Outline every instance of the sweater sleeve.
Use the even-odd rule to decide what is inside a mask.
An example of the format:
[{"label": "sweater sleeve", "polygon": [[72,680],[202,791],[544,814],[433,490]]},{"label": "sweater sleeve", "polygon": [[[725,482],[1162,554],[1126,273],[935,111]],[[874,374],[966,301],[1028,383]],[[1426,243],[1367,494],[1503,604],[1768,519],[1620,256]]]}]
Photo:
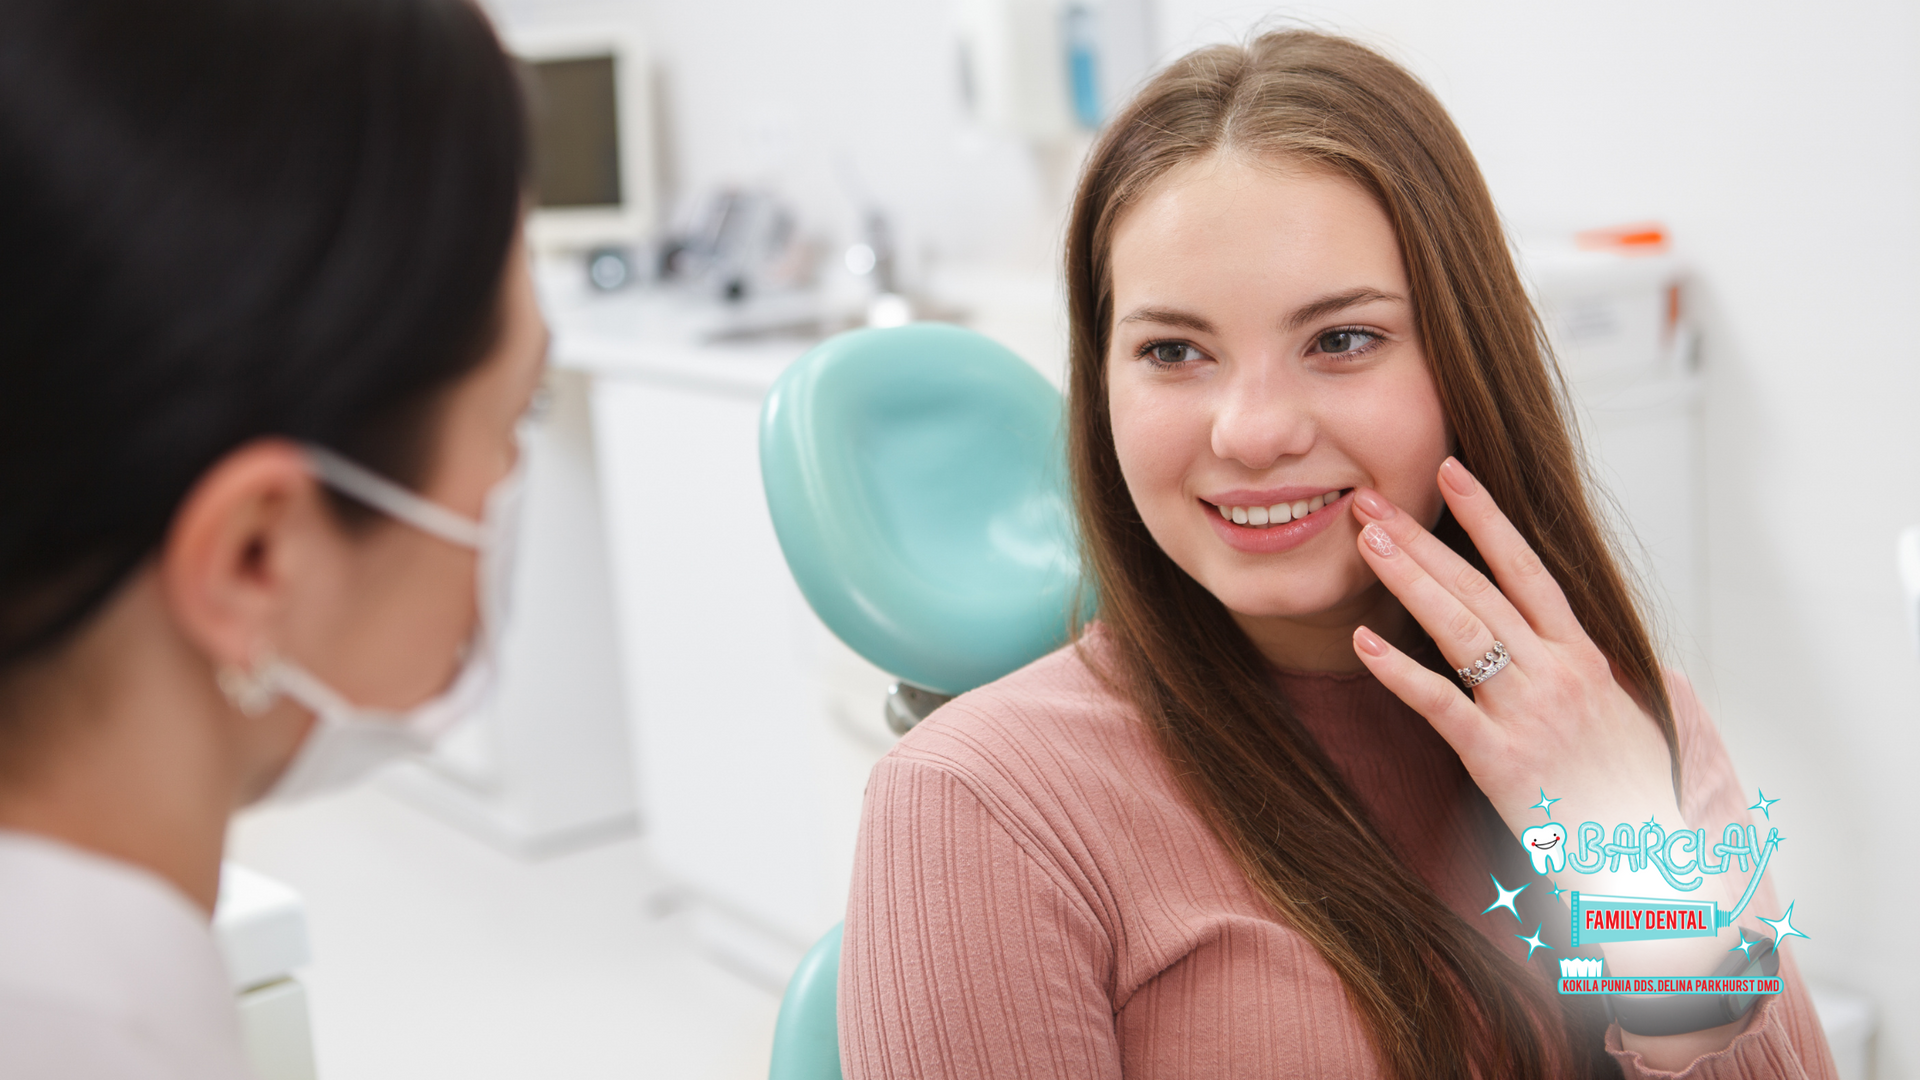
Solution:
[{"label": "sweater sleeve", "polygon": [[842,1064],[848,1080],[897,1080],[940,1077],[1120,1077],[1120,1055],[1109,988],[1113,969],[1111,944],[1093,912],[1058,871],[1050,871],[957,775],[946,768],[897,756],[882,761],[869,779],[844,937],[838,1004]]},{"label": "sweater sleeve", "polygon": [[[1680,1077],[1690,1080],[1837,1080],[1837,1071],[1810,998],[1800,977],[1791,940],[1781,952],[1782,994],[1762,996],[1748,1015],[1747,1027],[1723,1050],[1700,1057],[1679,1074],[1646,1067],[1638,1053],[1625,1050],[1617,1023],[1607,1033],[1607,1048],[1619,1062],[1626,1080]],[[1684,797],[1682,811],[1690,824],[1707,827],[1710,834],[1727,822],[1749,822],[1749,804],[1718,730],[1684,677],[1669,675],[1669,690],[1674,704],[1679,735]],[[1775,918],[1785,907],[1778,903],[1770,878],[1763,881],[1739,924],[1749,928],[1750,937],[1770,932],[1756,917]]]}]

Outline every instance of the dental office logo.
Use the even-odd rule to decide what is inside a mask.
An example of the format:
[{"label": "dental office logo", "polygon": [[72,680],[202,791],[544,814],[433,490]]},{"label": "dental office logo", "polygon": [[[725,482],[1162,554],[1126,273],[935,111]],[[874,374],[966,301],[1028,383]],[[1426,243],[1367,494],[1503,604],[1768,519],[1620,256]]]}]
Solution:
[{"label": "dental office logo", "polygon": [[[1652,866],[1674,890],[1684,893],[1699,889],[1706,878],[1735,868],[1750,875],[1743,895],[1730,912],[1710,901],[1597,895],[1551,888],[1550,895],[1570,897],[1570,945],[1715,936],[1739,918],[1753,899],[1774,852],[1784,838],[1771,824],[1771,807],[1780,800],[1766,798],[1763,790],[1749,809],[1761,811],[1770,823],[1764,840],[1752,824],[1729,823],[1710,847],[1706,828],[1668,832],[1652,818],[1637,826],[1621,822],[1610,834],[1597,822],[1584,822],[1573,832],[1551,818],[1555,800],[1542,791],[1534,808],[1545,812],[1548,822],[1522,831],[1520,840],[1536,873],[1560,872],[1570,867],[1577,873],[1618,872],[1623,864],[1636,873]],[[1558,990],[1565,994],[1769,994],[1782,992],[1778,977],[1705,977],[1607,978],[1603,959],[1561,958]],[[1776,947],[1792,936],[1809,937],[1792,924],[1793,904],[1777,919],[1758,919],[1773,928]],[[1514,901],[1531,883],[1509,890],[1495,877],[1496,899],[1482,914],[1504,907],[1520,920]],[[1528,945],[1528,959],[1538,949],[1554,949],[1540,940],[1541,922],[1531,935],[1514,935]],[[1751,957],[1753,947],[1765,939],[1749,939],[1742,929],[1739,944],[1730,949]]]}]

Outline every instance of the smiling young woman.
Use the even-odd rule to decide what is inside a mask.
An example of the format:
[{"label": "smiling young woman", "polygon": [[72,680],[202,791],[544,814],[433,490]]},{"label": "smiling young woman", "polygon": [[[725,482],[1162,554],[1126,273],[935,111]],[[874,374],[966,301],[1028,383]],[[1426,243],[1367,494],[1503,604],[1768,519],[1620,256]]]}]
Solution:
[{"label": "smiling young woman", "polygon": [[[1562,819],[1744,821],[1738,783],[1717,734],[1682,680],[1663,675],[1636,602],[1591,508],[1555,378],[1487,189],[1462,139],[1430,93],[1393,63],[1347,40],[1293,31],[1193,53],[1158,76],[1103,134],[1084,171],[1066,242],[1072,353],[1068,431],[1077,510],[1099,611],[1073,646],[952,703],[904,739],[870,779],[840,980],[843,1059],[849,1076],[1636,1076],[1692,1066],[1701,1077],[1831,1076],[1831,1062],[1790,960],[1780,967],[1789,989],[1732,1021],[1639,1035],[1614,1028],[1598,999],[1553,994],[1554,959],[1572,954],[1560,891],[1651,887],[1558,873],[1514,906],[1486,905],[1531,876],[1517,833],[1540,822],[1535,785],[1561,796]],[[1707,974],[1732,940],[1732,930],[1685,945],[1608,947],[1613,974]],[[1464,694],[1452,671],[1498,655],[1500,668]]]}]

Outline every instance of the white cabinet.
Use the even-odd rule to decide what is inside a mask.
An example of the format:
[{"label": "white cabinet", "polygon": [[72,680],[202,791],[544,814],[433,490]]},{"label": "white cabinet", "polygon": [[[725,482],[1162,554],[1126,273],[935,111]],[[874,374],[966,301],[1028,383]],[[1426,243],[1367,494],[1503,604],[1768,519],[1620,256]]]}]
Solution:
[{"label": "white cabinet", "polygon": [[1599,498],[1622,549],[1652,604],[1657,631],[1670,654],[1698,652],[1705,627],[1701,433],[1703,380],[1694,368],[1695,340],[1686,307],[1684,266],[1671,256],[1547,247],[1527,251],[1521,260],[1567,384]]},{"label": "white cabinet", "polygon": [[295,972],[310,961],[304,904],[297,892],[282,883],[228,862],[223,867],[212,930],[233,984],[242,1037],[249,1064],[258,1080],[315,1080],[316,1072],[307,995]]},{"label": "white cabinet", "polygon": [[727,965],[776,990],[811,943],[844,915],[865,776],[892,741],[880,719],[887,677],[849,652],[818,622],[791,579],[773,531],[760,479],[757,431],[761,401],[779,373],[808,346],[799,340],[748,345],[700,345],[671,312],[641,297],[552,299],[556,365],[590,374],[597,466],[609,544],[642,823],[653,857],[674,879],[705,947]]},{"label": "white cabinet", "polygon": [[516,855],[536,856],[632,832],[635,804],[614,606],[590,417],[588,377],[575,372],[554,369],[545,381],[546,408],[521,431],[527,476],[507,631],[500,649],[497,691],[484,712],[453,731],[424,761],[405,763],[380,777],[383,788]]}]

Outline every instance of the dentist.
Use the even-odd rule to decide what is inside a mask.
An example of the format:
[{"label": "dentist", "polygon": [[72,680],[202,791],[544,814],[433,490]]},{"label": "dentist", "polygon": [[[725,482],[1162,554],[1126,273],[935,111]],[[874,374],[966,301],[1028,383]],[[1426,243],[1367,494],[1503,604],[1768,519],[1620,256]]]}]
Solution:
[{"label": "dentist", "polygon": [[241,1077],[245,1072],[230,992],[209,931],[229,815],[248,804],[339,787],[442,733],[485,689],[514,505],[517,424],[539,382],[547,339],[519,243],[526,140],[517,80],[485,17],[465,0],[88,0],[16,0],[0,7],[0,1077]]}]

